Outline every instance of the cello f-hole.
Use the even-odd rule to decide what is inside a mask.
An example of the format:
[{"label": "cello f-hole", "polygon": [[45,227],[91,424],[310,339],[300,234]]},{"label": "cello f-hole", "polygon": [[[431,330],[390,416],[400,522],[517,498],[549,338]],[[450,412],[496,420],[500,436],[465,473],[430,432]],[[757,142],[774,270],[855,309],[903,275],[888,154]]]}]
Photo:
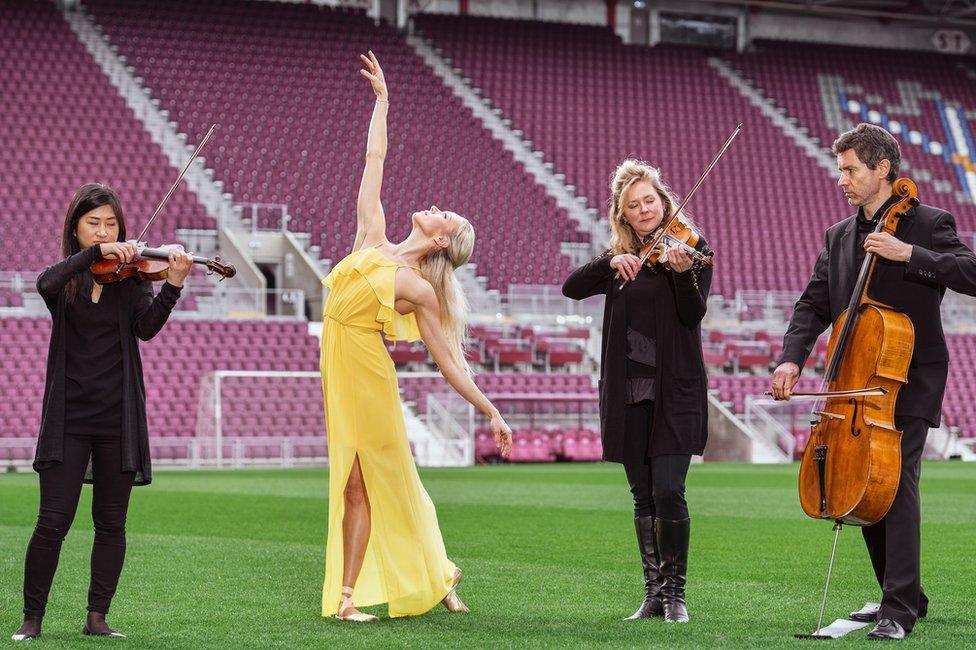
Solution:
[{"label": "cello f-hole", "polygon": [[827,455],[827,445],[821,444],[814,447],[814,457],[817,465],[818,473],[820,497],[820,510],[821,514],[825,514],[827,510],[826,488],[825,481],[825,467]]}]

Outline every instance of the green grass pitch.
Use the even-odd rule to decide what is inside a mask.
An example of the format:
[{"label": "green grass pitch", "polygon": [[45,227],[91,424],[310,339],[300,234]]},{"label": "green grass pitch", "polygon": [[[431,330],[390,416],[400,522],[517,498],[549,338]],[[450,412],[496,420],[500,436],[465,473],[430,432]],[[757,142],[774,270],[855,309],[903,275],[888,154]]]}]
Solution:
[{"label": "green grass pitch", "polygon": [[[814,628],[832,536],[831,525],[804,517],[796,499],[796,466],[694,465],[688,480],[688,499],[693,519],[688,595],[691,624],[671,627],[659,620],[621,621],[637,607],[641,593],[641,575],[628,492],[620,465],[555,465],[422,470],[422,478],[436,505],[449,555],[466,572],[460,593],[473,612],[455,616],[440,607],[424,616],[363,626],[319,616],[327,513],[327,473],[325,469],[158,472],[154,486],[135,489],[129,515],[127,564],[109,621],[130,636],[120,643],[82,638],[91,541],[90,488],[85,488],[75,523],[63,550],[39,647],[221,648],[370,647],[807,647],[818,642],[794,640],[792,634]],[[926,463],[922,470],[923,582],[931,598],[930,618],[920,621],[905,646],[976,648],[976,464]],[[0,474],[0,645],[12,646],[9,636],[20,623],[23,555],[36,515],[38,492],[35,474]],[[826,617],[831,620],[879,596],[858,529],[843,529]],[[868,644],[863,630],[830,645]]]}]

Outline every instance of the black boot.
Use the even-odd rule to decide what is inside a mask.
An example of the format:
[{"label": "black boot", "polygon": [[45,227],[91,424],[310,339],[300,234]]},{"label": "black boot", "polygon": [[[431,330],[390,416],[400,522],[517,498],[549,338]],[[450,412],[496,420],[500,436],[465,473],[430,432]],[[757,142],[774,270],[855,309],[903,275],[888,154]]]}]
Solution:
[{"label": "black boot", "polygon": [[665,620],[670,623],[676,622],[683,623],[689,620],[685,602],[685,591],[690,530],[690,519],[672,521],[659,518],[655,520],[658,548],[660,555],[660,571],[663,577],[663,586],[661,592]]},{"label": "black boot", "polygon": [[650,516],[635,517],[635,525],[645,580],[645,594],[643,602],[637,611],[625,620],[633,620],[660,616],[664,613],[662,601],[660,594],[663,583],[660,571],[654,524],[654,517]]}]

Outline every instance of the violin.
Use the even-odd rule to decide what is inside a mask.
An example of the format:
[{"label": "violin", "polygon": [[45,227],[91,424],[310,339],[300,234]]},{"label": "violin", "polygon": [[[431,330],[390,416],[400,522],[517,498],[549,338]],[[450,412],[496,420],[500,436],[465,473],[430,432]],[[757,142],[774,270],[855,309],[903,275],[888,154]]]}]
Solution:
[{"label": "violin", "polygon": [[[172,251],[185,252],[181,244],[170,244],[150,249],[144,242],[133,242],[136,246],[138,254],[133,261],[121,264],[111,259],[103,259],[93,264],[90,268],[96,283],[104,285],[133,277],[149,281],[159,281],[167,279],[169,268],[169,256]],[[222,263],[219,256],[209,259],[193,255],[192,259],[194,263],[206,266],[209,274],[220,274],[220,280],[236,276],[236,270],[234,266]]]},{"label": "violin", "polygon": [[[698,251],[696,247],[702,236],[700,232],[690,221],[679,215],[677,219],[671,220],[667,232],[662,233],[655,231],[649,241],[640,248],[639,255],[644,260],[646,266],[651,267],[659,263],[668,268],[667,262],[664,258],[668,249],[675,248],[682,250],[692,258],[694,262],[704,267],[711,266],[713,262],[714,252],[710,250]],[[659,242],[654,247],[654,241]]]},{"label": "violin", "polygon": [[[694,248],[701,236],[698,230],[681,215],[683,209],[701,186],[708,175],[732,143],[741,130],[743,124],[739,123],[706,168],[698,180],[665,224],[659,228],[649,242],[641,246],[640,263],[652,266],[662,258],[668,248],[679,247],[705,266],[711,265],[714,253],[698,251]],[[626,277],[618,288],[622,290],[627,281]],[[650,261],[653,255],[655,261]]]},{"label": "violin", "polygon": [[[138,237],[132,241],[137,247],[138,257],[129,263],[106,259],[96,262],[89,268],[98,284],[106,284],[123,280],[132,277],[152,281],[164,280],[168,277],[170,253],[175,250],[183,251],[183,247],[177,243],[154,248],[148,247],[144,241],[145,236],[164,206],[177,188],[191,165],[211,138],[217,125],[213,123],[161,201]],[[194,263],[206,266],[209,274],[218,273],[222,279],[236,276],[236,270],[232,265],[221,263],[219,256],[209,259],[192,255]]]}]

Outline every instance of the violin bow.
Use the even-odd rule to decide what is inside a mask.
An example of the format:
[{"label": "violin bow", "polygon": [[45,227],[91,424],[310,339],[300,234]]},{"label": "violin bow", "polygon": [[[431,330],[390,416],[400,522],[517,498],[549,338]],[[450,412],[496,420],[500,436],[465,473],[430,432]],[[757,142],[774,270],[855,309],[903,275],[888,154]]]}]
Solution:
[{"label": "violin bow", "polygon": [[157,217],[184,177],[190,166],[195,160],[212,136],[216,128],[217,124],[212,124],[209,129],[196,148],[196,149],[179,174],[177,178],[159,204],[149,220],[139,235],[136,241],[143,241],[143,239]]},{"label": "violin bow", "polygon": [[[216,124],[212,124],[179,174],[177,178],[156,208],[149,220],[136,239],[137,244],[144,241],[144,238],[155,220],[184,177],[190,166],[195,160],[203,148],[212,136],[217,126]],[[116,273],[122,269],[125,263],[119,262]]]},{"label": "violin bow", "polygon": [[[709,164],[705,169],[698,180],[676,209],[671,217],[665,225],[659,229],[659,233],[647,248],[647,252],[640,258],[640,266],[643,266],[649,256],[658,246],[672,224],[703,183],[708,175],[724,154],[741,130],[743,124],[739,123],[735,128]],[[627,282],[626,277],[617,289],[622,289]]]}]

